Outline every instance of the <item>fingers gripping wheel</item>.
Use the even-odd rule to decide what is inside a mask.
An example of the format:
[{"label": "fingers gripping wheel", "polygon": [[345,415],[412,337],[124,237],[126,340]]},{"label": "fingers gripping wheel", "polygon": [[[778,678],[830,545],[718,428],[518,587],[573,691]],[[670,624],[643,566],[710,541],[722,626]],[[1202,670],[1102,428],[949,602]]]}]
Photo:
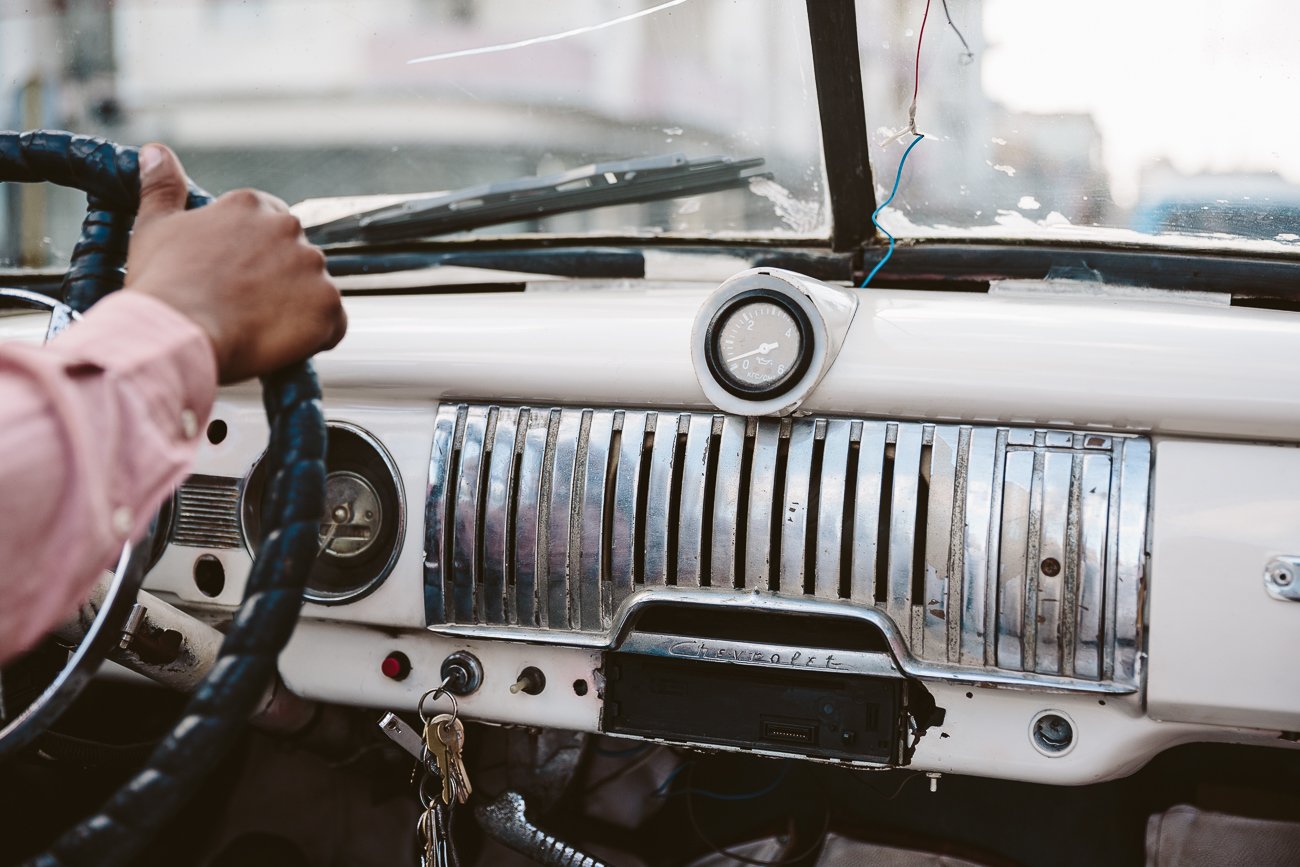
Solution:
[{"label": "fingers gripping wheel", "polygon": [[[99,811],[60,838],[50,850],[30,862],[43,867],[119,864],[130,858],[183,803],[202,778],[219,761],[262,696],[275,671],[278,654],[287,643],[298,616],[303,589],[317,552],[319,519],[324,507],[326,433],[320,405],[320,389],[310,365],[304,361],[263,378],[264,402],[270,428],[268,451],[268,507],[261,526],[263,539],[249,577],[245,597],[220,650],[216,664],[190,700],[180,721],[135,777],[126,783]],[[129,232],[140,202],[138,151],[99,139],[60,132],[38,131],[26,133],[0,133],[0,181],[51,182],[87,192],[88,212],[64,282],[65,301],[80,312],[122,285]],[[198,207],[212,201],[209,195],[191,184],[187,207]]]}]

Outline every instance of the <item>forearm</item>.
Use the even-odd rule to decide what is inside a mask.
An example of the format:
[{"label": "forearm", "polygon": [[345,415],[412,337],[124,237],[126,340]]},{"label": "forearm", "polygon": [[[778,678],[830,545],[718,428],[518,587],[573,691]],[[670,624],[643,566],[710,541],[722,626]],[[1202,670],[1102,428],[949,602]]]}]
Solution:
[{"label": "forearm", "polygon": [[210,411],[217,377],[211,342],[195,324],[160,301],[127,290],[107,299],[75,326],[43,348],[0,346],[0,492],[0,616],[0,662],[30,645],[75,607],[104,568],[110,566],[126,541],[139,535],[160,503],[185,474]]}]

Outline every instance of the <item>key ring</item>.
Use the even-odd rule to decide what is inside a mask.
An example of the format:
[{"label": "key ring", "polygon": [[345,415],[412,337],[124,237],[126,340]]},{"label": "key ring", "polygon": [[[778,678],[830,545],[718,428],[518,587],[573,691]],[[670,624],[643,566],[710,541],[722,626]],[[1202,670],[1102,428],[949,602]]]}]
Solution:
[{"label": "key ring", "polygon": [[424,706],[430,696],[435,701],[444,696],[451,700],[452,708],[452,715],[454,721],[458,716],[458,704],[455,694],[446,689],[452,677],[447,676],[440,685],[425,692],[421,697],[417,705],[417,710],[422,722],[426,727],[431,724],[433,717],[425,713]]}]

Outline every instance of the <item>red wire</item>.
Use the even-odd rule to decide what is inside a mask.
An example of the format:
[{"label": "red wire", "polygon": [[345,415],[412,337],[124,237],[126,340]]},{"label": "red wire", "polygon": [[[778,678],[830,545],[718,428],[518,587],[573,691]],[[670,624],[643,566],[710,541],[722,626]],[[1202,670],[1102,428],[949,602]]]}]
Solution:
[{"label": "red wire", "polygon": [[917,100],[919,92],[919,67],[921,51],[921,44],[931,4],[931,0],[927,0],[920,29],[918,33],[918,39],[915,64],[913,104],[915,104]]}]

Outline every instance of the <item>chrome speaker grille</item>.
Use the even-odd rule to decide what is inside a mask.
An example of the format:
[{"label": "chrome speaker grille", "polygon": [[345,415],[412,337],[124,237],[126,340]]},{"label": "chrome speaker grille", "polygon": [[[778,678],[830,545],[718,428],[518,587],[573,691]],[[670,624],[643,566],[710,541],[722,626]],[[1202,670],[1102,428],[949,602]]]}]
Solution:
[{"label": "chrome speaker grille", "polygon": [[770,598],[812,599],[875,608],[888,615],[913,660],[951,673],[1001,671],[1127,686],[1136,685],[1150,456],[1149,441],[1141,437],[1063,431],[831,418],[749,419],[714,413],[443,404],[436,417],[426,516],[426,613],[430,626],[461,632],[526,627],[528,640],[584,641],[609,634],[620,604],[637,590],[665,586],[766,592]]}]

